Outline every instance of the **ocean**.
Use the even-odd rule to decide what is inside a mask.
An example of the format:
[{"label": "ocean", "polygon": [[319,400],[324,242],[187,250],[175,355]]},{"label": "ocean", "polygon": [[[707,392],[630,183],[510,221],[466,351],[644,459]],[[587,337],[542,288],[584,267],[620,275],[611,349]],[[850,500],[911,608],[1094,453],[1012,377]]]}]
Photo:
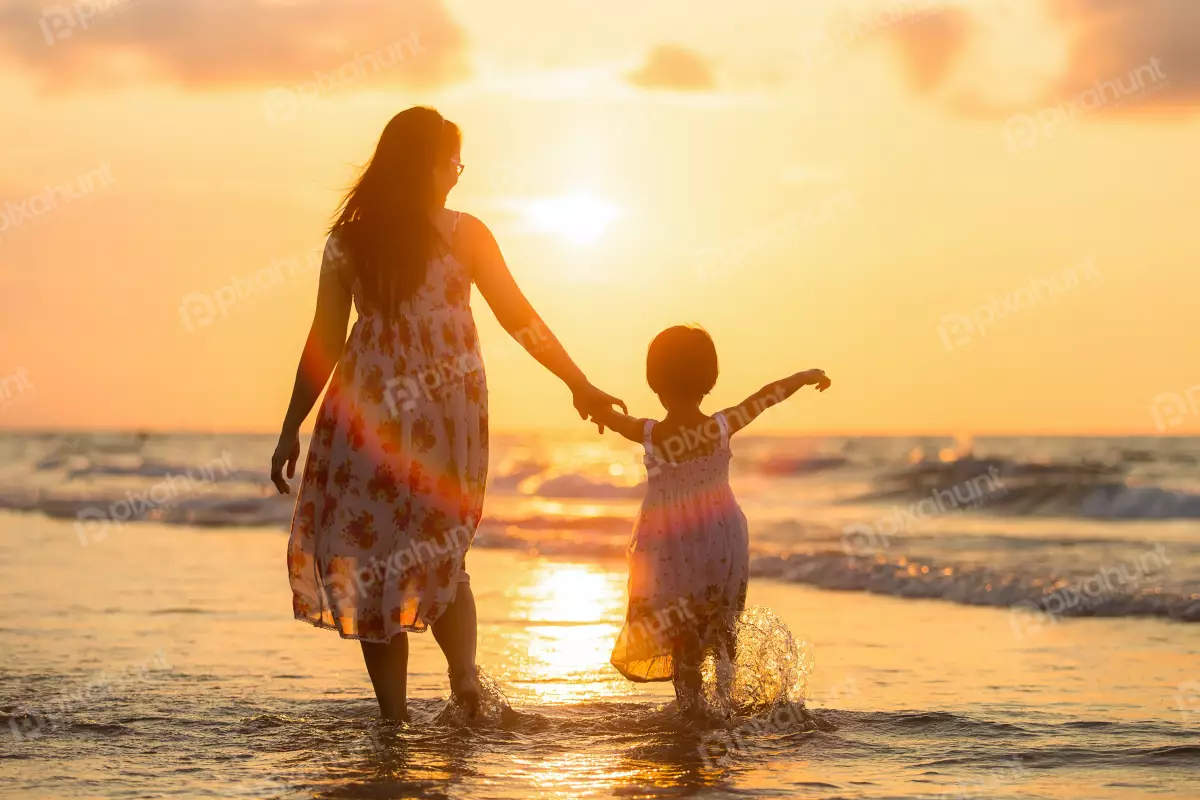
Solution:
[{"label": "ocean", "polygon": [[752,527],[752,605],[801,655],[788,679],[805,703],[703,730],[682,724],[670,711],[670,684],[628,684],[607,663],[625,603],[624,550],[645,480],[638,448],[613,435],[494,435],[485,516],[467,563],[480,608],[480,663],[497,693],[487,722],[467,726],[446,706],[445,662],[429,636],[411,636],[411,726],[380,724],[357,645],[293,621],[284,559],[291,498],[275,496],[266,474],[274,437],[252,435],[0,433],[0,577],[12,602],[0,633],[0,797],[770,797],[919,798],[1195,797],[1200,781],[1200,625],[1200,521],[1200,438],[734,437],[733,486]]}]

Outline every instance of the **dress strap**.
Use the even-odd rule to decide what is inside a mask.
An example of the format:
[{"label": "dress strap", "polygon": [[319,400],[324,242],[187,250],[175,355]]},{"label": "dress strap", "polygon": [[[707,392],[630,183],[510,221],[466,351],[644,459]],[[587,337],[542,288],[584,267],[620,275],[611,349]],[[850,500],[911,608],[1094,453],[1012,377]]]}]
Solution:
[{"label": "dress strap", "polygon": [[444,239],[445,244],[447,248],[447,255],[455,256],[456,248],[456,236],[457,228],[461,219],[462,211],[453,211],[454,215],[449,236]]},{"label": "dress strap", "polygon": [[644,424],[643,435],[643,444],[646,456],[654,456],[654,446],[651,437],[651,432],[655,423],[652,419],[647,419]]},{"label": "dress strap", "polygon": [[714,414],[714,418],[717,422],[720,430],[720,446],[723,448],[728,447],[730,436],[728,423],[723,413],[719,412]]}]

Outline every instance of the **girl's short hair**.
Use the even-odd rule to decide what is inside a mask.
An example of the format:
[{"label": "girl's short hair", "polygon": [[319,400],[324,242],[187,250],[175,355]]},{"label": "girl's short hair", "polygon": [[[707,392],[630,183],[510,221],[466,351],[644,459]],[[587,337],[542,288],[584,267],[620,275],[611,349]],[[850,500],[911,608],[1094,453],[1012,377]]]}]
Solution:
[{"label": "girl's short hair", "polygon": [[650,345],[647,357],[647,382],[656,394],[687,399],[701,399],[713,389],[718,376],[718,360],[714,342],[709,334],[700,326],[673,326],[658,334]]}]

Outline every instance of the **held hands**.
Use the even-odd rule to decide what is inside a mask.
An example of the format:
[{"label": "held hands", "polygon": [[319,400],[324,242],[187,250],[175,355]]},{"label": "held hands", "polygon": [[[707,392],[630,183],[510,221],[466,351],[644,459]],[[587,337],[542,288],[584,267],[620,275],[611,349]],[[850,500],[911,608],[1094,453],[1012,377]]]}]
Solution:
[{"label": "held hands", "polygon": [[619,406],[623,413],[628,413],[627,406],[623,401],[604,392],[587,382],[573,389],[573,403],[581,418],[586,419],[592,416],[592,421],[596,423],[600,433],[604,433],[604,424],[596,419],[597,415],[606,412],[611,412],[614,405]]},{"label": "held hands", "polygon": [[288,478],[294,478],[296,465],[300,454],[300,447],[298,431],[290,431],[285,429],[280,435],[277,446],[271,460],[271,479],[280,494],[290,494],[290,486],[283,477],[283,471],[286,464]]}]

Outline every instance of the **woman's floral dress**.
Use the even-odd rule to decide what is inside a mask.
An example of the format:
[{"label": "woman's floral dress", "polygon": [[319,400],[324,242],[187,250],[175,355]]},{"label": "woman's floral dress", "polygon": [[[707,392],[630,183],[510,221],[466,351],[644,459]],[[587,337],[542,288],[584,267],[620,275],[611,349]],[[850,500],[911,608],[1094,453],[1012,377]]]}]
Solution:
[{"label": "woman's floral dress", "polygon": [[696,669],[703,650],[721,643],[732,648],[733,628],[745,605],[749,573],[748,525],[729,484],[730,448],[727,422],[720,413],[710,419],[719,446],[709,455],[673,464],[658,457],[651,439],[652,419],[645,422],[643,440],[649,485],[628,549],[629,576],[627,616],[610,661],[629,680],[639,682],[673,680],[680,668]]},{"label": "woman's floral dress", "polygon": [[[468,580],[464,560],[481,517],[488,462],[487,389],[476,329],[470,307],[471,279],[466,269],[451,256],[431,258],[425,284],[388,319],[364,301],[359,279],[349,279],[358,315],[322,403],[311,440],[291,526],[288,563],[295,618],[336,631],[343,637],[383,643],[403,631],[423,632],[454,599],[459,584]],[[326,248],[327,257],[339,258],[335,232]]]}]

